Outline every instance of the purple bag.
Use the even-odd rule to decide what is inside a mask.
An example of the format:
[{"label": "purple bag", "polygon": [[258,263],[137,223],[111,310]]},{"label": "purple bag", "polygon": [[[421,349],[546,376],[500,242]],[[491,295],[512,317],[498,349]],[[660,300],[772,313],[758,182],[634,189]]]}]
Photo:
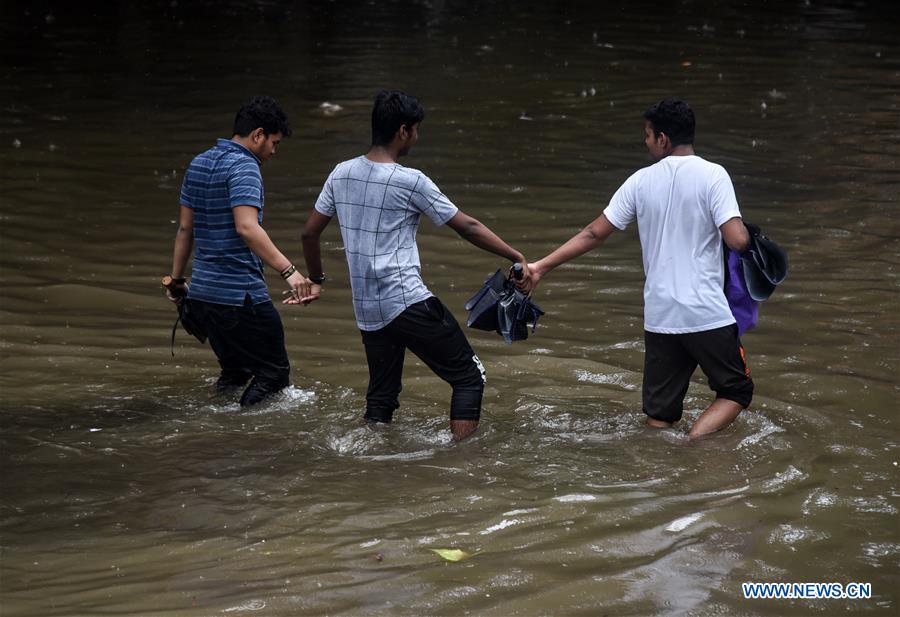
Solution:
[{"label": "purple bag", "polygon": [[740,255],[722,244],[726,255],[725,282],[725,295],[732,313],[736,320],[740,336],[757,326],[759,313],[759,303],[752,299],[746,284]]}]

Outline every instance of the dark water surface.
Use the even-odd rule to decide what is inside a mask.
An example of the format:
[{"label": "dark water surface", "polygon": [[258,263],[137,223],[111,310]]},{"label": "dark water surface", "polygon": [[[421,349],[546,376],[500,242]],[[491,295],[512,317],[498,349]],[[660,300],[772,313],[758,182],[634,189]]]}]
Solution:
[{"label": "dark water surface", "polygon": [[[897,10],[889,2],[674,2],[664,6],[637,0],[613,8],[600,3],[312,2],[289,8],[278,2],[111,2],[96,8],[11,1],[0,7],[0,198],[2,405],[0,537],[0,614],[7,615],[717,615],[898,614],[900,578],[898,379],[900,60]],[[296,131],[264,169],[267,192],[266,228],[287,254],[300,264],[299,231],[332,165],[366,150],[371,96],[386,85],[420,95],[429,113],[409,164],[428,173],[456,203],[537,259],[595,217],[624,178],[649,161],[641,143],[641,111],[666,94],[687,98],[699,114],[697,151],[731,171],[745,218],[758,223],[791,252],[791,277],[763,307],[761,326],[744,338],[757,387],[752,410],[711,441],[688,445],[683,430],[653,432],[641,426],[642,275],[638,237],[632,229],[545,279],[536,298],[549,311],[534,337],[510,347],[491,334],[470,332],[489,375],[482,428],[475,440],[451,447],[445,427],[449,388],[410,357],[401,407],[391,431],[375,434],[360,427],[367,376],[336,224],[326,232],[324,252],[329,282],[319,304],[283,311],[295,384],[272,404],[248,412],[208,394],[216,373],[212,352],[180,335],[174,359],[167,347],[173,312],[157,285],[169,268],[180,181],[191,157],[227,135],[238,103],[260,91],[280,98]],[[455,312],[500,261],[425,221],[419,235],[425,281]],[[872,583],[871,599],[743,600],[743,581]],[[688,420],[696,418],[710,398],[699,372],[686,402]],[[457,564],[444,561],[429,548],[459,548],[475,555]]]}]

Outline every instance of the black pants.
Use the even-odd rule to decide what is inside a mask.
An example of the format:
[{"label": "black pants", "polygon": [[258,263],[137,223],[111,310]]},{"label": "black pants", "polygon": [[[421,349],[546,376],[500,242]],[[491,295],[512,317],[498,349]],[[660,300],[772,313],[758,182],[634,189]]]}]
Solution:
[{"label": "black pants", "polygon": [[643,381],[643,411],[652,418],[667,422],[676,422],[682,417],[683,401],[689,385],[690,379],[698,364],[708,378],[710,387],[718,397],[734,401],[746,408],[751,403],[754,386],[738,334],[737,326],[733,324],[707,331],[682,334],[662,334],[645,331],[645,363]]},{"label": "black pants", "polygon": [[232,306],[189,300],[191,309],[206,328],[210,344],[222,368],[216,387],[221,391],[242,387],[249,382],[240,400],[242,406],[254,405],[289,385],[290,367],[285,347],[284,330],[279,314],[271,302],[251,305],[249,301],[242,306]]},{"label": "black pants", "polygon": [[361,331],[367,357],[370,378],[367,394],[366,420],[389,423],[394,412],[399,406],[398,396],[402,388],[402,373],[406,348],[417,356],[433,371],[453,387],[450,409],[451,420],[479,420],[485,377],[484,368],[472,349],[458,323],[448,309],[434,296],[408,308],[384,328],[376,331]]}]

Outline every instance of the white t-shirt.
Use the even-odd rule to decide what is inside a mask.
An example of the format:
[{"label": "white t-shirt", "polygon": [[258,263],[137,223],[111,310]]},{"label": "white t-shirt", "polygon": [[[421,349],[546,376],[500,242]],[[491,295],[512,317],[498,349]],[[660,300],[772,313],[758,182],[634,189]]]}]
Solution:
[{"label": "white t-shirt", "polygon": [[673,334],[705,331],[736,323],[724,294],[724,266],[720,226],[732,218],[741,216],[731,180],[724,168],[695,155],[685,156],[669,156],[629,177],[613,196],[604,213],[613,226],[621,230],[637,219],[646,279],[644,290],[645,312],[644,329],[654,333]]}]

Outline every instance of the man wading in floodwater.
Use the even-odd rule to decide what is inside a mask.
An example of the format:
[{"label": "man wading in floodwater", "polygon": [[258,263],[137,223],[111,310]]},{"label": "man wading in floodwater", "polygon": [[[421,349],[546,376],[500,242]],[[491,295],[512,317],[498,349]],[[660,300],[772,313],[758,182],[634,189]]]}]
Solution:
[{"label": "man wading in floodwater", "polygon": [[[261,226],[263,218],[264,194],[260,165],[273,156],[281,139],[290,136],[291,129],[285,114],[271,97],[256,97],[242,107],[236,115],[232,140],[219,139],[215,146],[193,159],[185,175],[181,195],[180,222],[176,236],[171,276],[175,284],[166,291],[169,299],[178,304],[185,300],[195,321],[205,328],[211,346],[221,364],[221,374],[216,385],[220,393],[246,387],[240,400],[242,406],[256,404],[289,385],[290,367],[285,347],[282,322],[270,298],[264,275],[264,263],[281,273],[293,297],[308,296],[311,284],[278,249]],[[189,290],[183,273],[196,243]]]},{"label": "man wading in floodwater", "polygon": [[617,191],[602,214],[579,233],[549,255],[530,266],[530,273],[519,284],[522,289],[532,291],[544,275],[558,266],[599,246],[614,232],[637,220],[645,272],[645,363],[643,381],[643,408],[649,426],[667,428],[682,417],[683,401],[691,376],[699,363],[717,397],[693,425],[689,434],[694,438],[726,428],[751,401],[753,388],[734,319],[723,291],[724,271],[722,240],[738,253],[748,248],[749,236],[743,223],[730,177],[722,167],[695,156],[693,148],[695,117],[685,101],[665,99],[644,113],[644,142],[656,163],[633,174]]},{"label": "man wading in floodwater", "polygon": [[459,210],[426,175],[417,170],[399,165],[396,161],[415,145],[425,111],[415,98],[399,91],[383,91],[376,96],[372,116],[372,145],[367,154],[338,164],[329,176],[303,231],[304,255],[313,285],[311,297],[291,301],[304,302],[318,298],[324,278],[320,255],[320,235],[333,216],[337,215],[348,261],[355,314],[366,352],[370,376],[365,417],[368,423],[389,423],[398,406],[404,357],[407,347],[453,388],[450,410],[452,436],[457,442],[473,433],[479,422],[485,371],[451,312],[424,286],[415,235],[423,213],[437,225],[447,224],[462,237],[482,249],[527,267],[524,257],[477,220]]}]

